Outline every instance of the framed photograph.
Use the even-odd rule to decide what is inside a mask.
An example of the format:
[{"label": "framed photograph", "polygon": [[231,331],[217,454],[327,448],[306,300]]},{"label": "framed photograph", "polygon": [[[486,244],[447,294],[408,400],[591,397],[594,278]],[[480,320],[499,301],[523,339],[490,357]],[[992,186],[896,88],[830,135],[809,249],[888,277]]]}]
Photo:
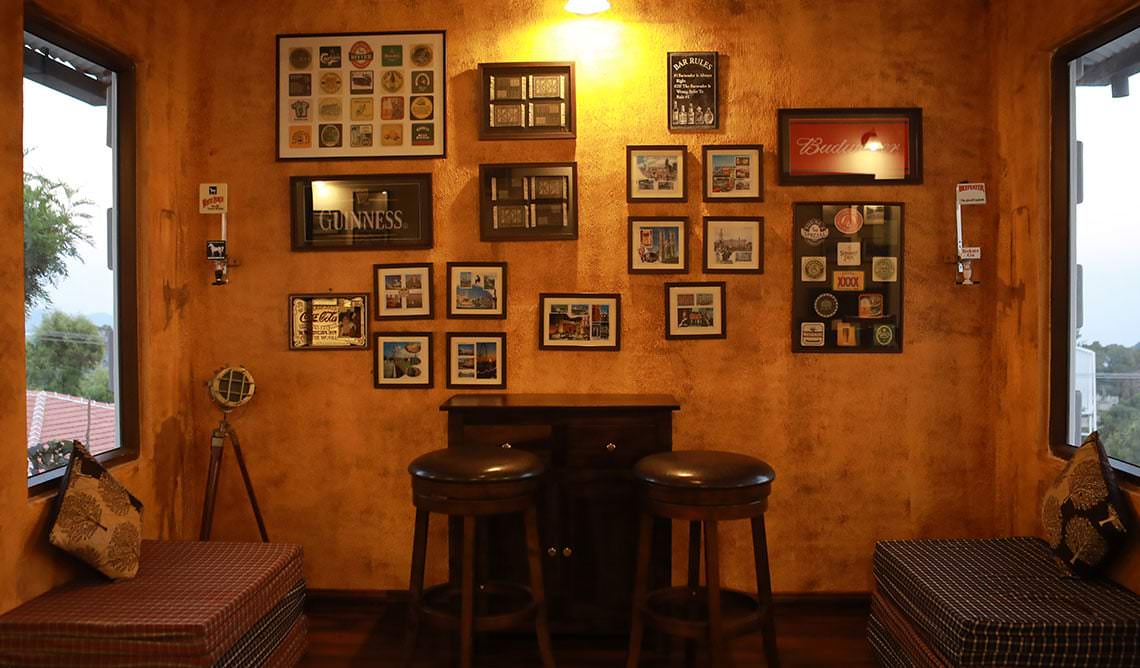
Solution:
[{"label": "framed photograph", "polygon": [[796,202],[793,207],[793,253],[792,352],[897,353],[902,351],[903,323],[903,205],[897,203],[867,202]]},{"label": "framed photograph", "polygon": [[667,282],[664,287],[665,295],[665,339],[722,338],[726,338],[725,282]]},{"label": "framed photograph", "polygon": [[923,179],[922,138],[922,110],[917,108],[832,109],[778,109],[780,165],[780,184],[785,185],[921,184]]},{"label": "framed photograph", "polygon": [[573,240],[578,238],[577,208],[578,200],[576,163],[525,163],[521,164],[480,164],[480,239],[486,241]]},{"label": "framed photograph", "polygon": [[620,350],[621,328],[621,294],[563,293],[541,293],[539,308],[539,348],[543,350],[579,350],[612,351]]},{"label": "framed photograph", "polygon": [[688,273],[688,217],[629,217],[628,251],[628,273]]},{"label": "framed photograph", "polygon": [[293,294],[288,297],[290,318],[289,350],[360,350],[369,348],[369,332],[368,295],[364,294]]},{"label": "framed photograph", "polygon": [[491,263],[447,263],[448,300],[448,318],[479,318],[506,319],[507,282],[507,263]]},{"label": "framed photograph", "polygon": [[292,247],[293,251],[419,249],[431,248],[433,243],[432,174],[414,174],[353,175],[320,177],[298,176],[290,178],[292,233]]},{"label": "framed photograph", "polygon": [[687,148],[683,145],[629,145],[627,149],[627,202],[687,202],[687,173],[685,165],[687,153]]},{"label": "framed photograph", "polygon": [[277,35],[277,85],[276,134],[277,160],[323,159],[433,158],[446,156],[446,52],[444,31],[416,32],[297,34]]},{"label": "framed photograph", "polygon": [[484,140],[550,139],[573,139],[576,135],[574,62],[518,62],[514,63],[482,63],[478,65],[482,94],[480,112],[479,139]]},{"label": "framed photograph", "polygon": [[374,334],[374,387],[378,389],[430,389],[433,385],[432,332],[383,332]]},{"label": "framed photograph", "polygon": [[507,376],[506,353],[506,333],[481,332],[447,333],[448,388],[485,389],[505,389]]},{"label": "framed photograph", "polygon": [[731,216],[706,216],[703,221],[703,273],[743,273],[762,274],[764,270],[764,221],[763,217]]},{"label": "framed photograph", "polygon": [[718,129],[719,123],[717,90],[718,86],[718,52],[669,52],[667,56],[668,78],[669,130],[699,130]]},{"label": "framed photograph", "polygon": [[429,263],[415,264],[373,264],[374,277],[373,301],[375,305],[375,320],[428,319],[433,318],[433,265]]},{"label": "framed photograph", "polygon": [[702,183],[704,200],[712,202],[762,202],[764,198],[763,165],[764,149],[763,145],[704,145],[702,149],[703,174]]}]

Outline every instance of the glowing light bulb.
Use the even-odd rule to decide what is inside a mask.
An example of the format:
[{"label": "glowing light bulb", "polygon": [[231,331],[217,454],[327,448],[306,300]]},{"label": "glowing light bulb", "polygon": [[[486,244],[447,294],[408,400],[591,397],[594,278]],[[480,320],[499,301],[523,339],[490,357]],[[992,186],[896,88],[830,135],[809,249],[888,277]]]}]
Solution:
[{"label": "glowing light bulb", "polygon": [[872,130],[864,134],[861,139],[861,142],[864,148],[868,151],[875,152],[882,151],[884,147],[876,132],[872,128]]},{"label": "glowing light bulb", "polygon": [[580,15],[590,15],[600,13],[610,9],[610,4],[609,0],[568,0],[564,8],[569,12]]}]

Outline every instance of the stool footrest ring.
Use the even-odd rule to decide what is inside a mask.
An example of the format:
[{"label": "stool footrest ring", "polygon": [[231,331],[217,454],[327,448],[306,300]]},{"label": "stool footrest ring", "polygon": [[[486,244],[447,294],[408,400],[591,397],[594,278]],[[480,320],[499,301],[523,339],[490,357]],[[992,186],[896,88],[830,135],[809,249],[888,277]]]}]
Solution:
[{"label": "stool footrest ring", "polygon": [[[518,626],[534,618],[537,608],[532,591],[526,586],[505,582],[489,582],[475,587],[474,632],[507,630]],[[425,588],[420,605],[426,620],[438,626],[455,629],[459,627],[461,596],[460,588],[451,582]]]},{"label": "stool footrest ring", "polygon": [[[658,627],[675,636],[696,639],[707,639],[709,631],[708,592],[707,587],[691,588],[684,586],[677,586],[655,590],[649,593],[641,609],[646,622]],[[760,628],[766,607],[760,604],[755,596],[733,589],[721,589],[721,611],[725,636],[731,637]]]}]

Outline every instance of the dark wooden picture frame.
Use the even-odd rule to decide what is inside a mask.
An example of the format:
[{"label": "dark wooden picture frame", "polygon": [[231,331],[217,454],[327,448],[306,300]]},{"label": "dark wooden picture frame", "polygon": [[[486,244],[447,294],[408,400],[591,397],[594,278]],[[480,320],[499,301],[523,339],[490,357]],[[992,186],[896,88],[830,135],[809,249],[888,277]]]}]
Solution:
[{"label": "dark wooden picture frame", "polygon": [[[447,157],[447,36],[444,30],[278,34],[275,41],[275,160],[280,161],[411,159],[438,159]],[[302,43],[297,41],[315,38],[327,38],[340,43],[326,47],[341,48],[343,65],[333,68],[348,75],[341,83],[344,90],[331,93],[346,102],[351,100],[352,86],[349,81],[353,72],[365,69],[351,66],[350,48],[344,48],[347,40],[359,41],[390,37],[402,42],[398,46],[409,47],[405,63],[402,51],[400,69],[401,75],[407,74],[398,89],[387,94],[407,101],[407,116],[401,111],[401,118],[385,123],[377,104],[371,119],[363,119],[354,124],[347,108],[343,109],[339,118],[321,124],[317,110],[312,111],[313,117],[306,121],[284,121],[288,124],[299,123],[309,126],[311,131],[309,151],[317,151],[312,155],[287,155],[282,153],[293,148],[282,144],[283,101],[297,96],[315,102],[325,95],[315,77],[330,69],[319,63],[319,43]],[[295,72],[292,63],[287,63],[287,73],[282,77],[282,51],[287,48],[311,49],[312,63]],[[431,55],[431,64],[419,65],[412,54],[416,40],[406,41],[417,36],[439,41],[439,53]],[[293,73],[310,74],[310,94],[296,96],[283,94],[282,83]],[[340,129],[340,146],[324,151],[319,136],[322,126],[327,124],[350,128],[349,132]],[[351,145],[351,126],[356,124],[371,126],[371,153]],[[399,148],[383,143],[383,124],[401,125],[406,122],[410,125],[406,142],[401,128]],[[431,101],[429,118],[417,119],[412,117],[411,108],[416,97],[426,97]],[[417,92],[409,79],[418,72],[431,72],[430,90]],[[375,70],[377,79],[385,57],[382,44],[380,49],[373,49],[369,70]],[[421,143],[418,126],[431,126],[431,144]],[[378,82],[374,82],[370,92],[357,94],[381,96],[385,94]],[[422,151],[417,147],[438,145],[438,151]],[[293,40],[296,45],[282,44]],[[399,153],[395,148],[408,149]]]},{"label": "dark wooden picture frame", "polygon": [[[923,136],[921,108],[794,108],[778,110],[779,151],[779,184],[784,185],[920,185],[923,181]],[[886,123],[903,121],[907,124],[904,134],[907,151],[903,178],[877,178],[874,174],[824,170],[823,166],[808,173],[800,173],[792,166],[791,124],[798,121],[820,126],[852,124],[845,137],[841,131],[838,137],[832,137],[839,153],[852,153],[870,149],[881,128],[892,127]],[[837,151],[823,151],[816,148],[824,145],[826,141],[821,135],[818,142],[808,141],[800,151],[812,155],[835,156]],[[880,141],[881,155],[889,155],[894,152]]]},{"label": "dark wooden picture frame", "polygon": [[[860,353],[879,354],[902,353],[904,337],[904,257],[905,205],[900,202],[868,201],[829,201],[825,202],[797,202],[793,203],[792,294],[791,316],[792,352],[799,353],[855,354]],[[859,210],[858,227],[851,231],[844,231],[835,223],[839,213],[850,208]],[[840,244],[858,242],[859,262],[840,264]],[[836,271],[847,273],[842,279],[855,278],[852,274],[858,273],[860,287],[841,286]],[[876,260],[888,260],[889,278],[881,278],[876,273]],[[812,260],[822,258],[822,280],[815,278],[809,266]],[[869,223],[868,207],[882,208],[882,222]],[[877,308],[879,315],[863,314],[865,294],[869,299],[879,294],[878,302],[870,301],[866,305],[872,314]],[[817,327],[811,334],[811,344],[805,344],[805,324]],[[840,345],[840,340],[846,336],[853,337],[851,345]],[[833,323],[840,323],[848,331],[843,337]],[[883,325],[890,328],[880,340],[880,329]]]},{"label": "dark wooden picture frame", "polygon": [[[434,378],[435,370],[434,366],[433,337],[433,332],[385,332],[373,332],[373,376],[375,389],[430,389],[434,387]],[[422,338],[426,339],[424,355],[427,362],[424,382],[381,382],[382,370],[382,359],[384,355],[384,339],[410,339],[412,338]]]},{"label": "dark wooden picture frame", "polygon": [[[478,78],[480,85],[479,140],[575,139],[576,135],[576,95],[574,77],[575,66],[574,62],[504,62],[504,63],[478,63]],[[534,126],[535,104],[548,104],[560,101],[565,106],[563,122],[557,126]],[[492,124],[495,106],[520,105],[522,125],[517,126],[497,127]],[[494,99],[494,77],[523,77],[518,97]],[[534,96],[534,77],[548,77],[563,76],[564,88],[557,96]]]},{"label": "dark wooden picture frame", "polygon": [[[447,388],[477,390],[505,389],[507,382],[507,334],[502,332],[450,332],[446,334]],[[493,383],[464,382],[453,379],[453,365],[459,361],[452,351],[452,342],[456,339],[469,339],[496,339],[498,343],[498,352],[497,365],[499,382]],[[472,373],[476,374],[477,381],[478,353],[477,347],[473,355],[474,359]]]},{"label": "dark wooden picture frame", "polygon": [[[540,350],[606,351],[619,351],[621,347],[621,295],[617,293],[540,293],[538,315],[538,337]],[[554,300],[579,300],[585,305],[591,307],[597,305],[588,303],[592,301],[612,301],[613,310],[607,316],[606,327],[611,335],[604,339],[613,343],[605,345],[592,345],[588,342],[578,343],[552,343],[547,334],[547,327],[549,323],[548,302]],[[591,308],[590,336],[593,337],[593,317]]]},{"label": "dark wooden picture frame", "polygon": [[[680,144],[676,145],[626,145],[626,179],[627,203],[686,203],[688,199],[688,170],[687,166],[688,150],[687,145]],[[667,152],[674,153],[678,161],[676,181],[680,184],[680,195],[667,197],[655,196],[635,196],[637,191],[634,187],[634,162],[636,154],[644,152]],[[651,176],[647,179],[639,179],[639,183],[654,180]],[[659,192],[655,189],[651,192]]]},{"label": "dark wooden picture frame", "polygon": [[[480,211],[480,241],[515,241],[576,240],[578,236],[578,175],[576,162],[548,162],[544,163],[502,163],[480,164],[479,171]],[[538,207],[553,206],[562,205],[565,224],[561,226],[538,225]],[[538,186],[544,177],[566,177],[568,191],[561,196],[537,193]],[[524,226],[499,226],[497,210],[499,206],[512,208],[523,207]],[[504,176],[524,179],[524,186],[521,192],[511,192],[507,198],[500,198],[493,184],[497,184],[497,179]]]},{"label": "dark wooden picture frame", "polygon": [[[727,318],[726,283],[722,281],[705,281],[703,282],[668,282],[664,283],[665,338],[669,340],[690,339],[725,339],[727,335]],[[674,332],[672,316],[671,295],[672,290],[695,289],[706,289],[711,288],[718,290],[720,301],[720,326],[716,332],[705,332],[697,334],[682,334]],[[700,306],[694,302],[693,307]],[[679,310],[683,305],[678,305]]]},{"label": "dark wooden picture frame", "polygon": [[[369,349],[371,344],[370,333],[369,295],[365,293],[297,293],[288,295],[287,310],[288,350],[293,351],[356,351]],[[364,343],[357,345],[327,346],[298,345],[299,336],[296,325],[300,316],[295,307],[296,300],[305,300],[310,302],[316,299],[354,299],[359,297],[363,303],[359,324],[361,336],[352,338],[360,338]]]},{"label": "dark wooden picture frame", "polygon": [[[730,202],[764,202],[764,144],[715,144],[717,145],[702,145],[702,195],[703,201],[711,203]],[[735,153],[756,152],[755,169],[750,165],[750,172],[749,178],[757,183],[757,195],[725,196],[714,194],[711,190],[717,176],[711,173],[714,168],[713,154],[718,152]],[[738,183],[734,165],[734,173],[729,179],[728,183],[732,184],[734,193]]]},{"label": "dark wooden picture frame", "polygon": [[[703,221],[702,250],[702,263],[703,273],[710,274],[764,274],[765,240],[765,222],[763,216],[704,216]],[[712,233],[710,229],[710,223],[725,222],[756,223],[757,233],[751,250],[756,256],[757,267],[752,267],[737,269],[723,266],[715,267],[710,265],[710,250],[715,252],[715,247],[710,248],[713,244]]]},{"label": "dark wooden picture frame", "polygon": [[[447,319],[505,319],[507,311],[508,283],[507,268],[507,262],[447,262],[446,267],[447,309]],[[456,287],[453,281],[453,275],[464,269],[479,269],[482,268],[497,268],[499,272],[499,284],[495,288],[495,299],[498,307],[495,313],[478,312],[484,309],[479,309],[471,313],[462,313],[456,301]],[[485,290],[484,285],[471,285],[469,289],[479,288]]]},{"label": "dark wooden picture frame", "polygon": [[[627,271],[631,274],[689,274],[690,261],[689,242],[689,218],[685,216],[629,216],[628,220],[627,249]],[[635,232],[640,224],[658,222],[671,226],[679,224],[679,232],[676,249],[680,256],[680,266],[670,266],[659,268],[648,268],[644,266],[636,266],[634,254],[640,251],[641,245],[635,239]]]},{"label": "dark wooden picture frame", "polygon": [[[667,52],[667,126],[670,131],[705,131],[719,129],[719,53],[714,51],[702,52]],[[697,106],[703,111],[697,111],[689,101],[689,111],[701,115],[694,118],[694,122],[687,122],[686,111],[678,97],[679,88],[688,88],[694,86],[711,86],[711,103],[706,99],[707,107]],[[700,71],[711,60],[711,74],[707,75]],[[712,121],[707,120],[708,114],[703,112],[711,112]],[[697,65],[686,70],[682,71],[687,65]],[[687,62],[693,60],[702,61],[697,63]],[[699,83],[696,79],[706,79]]]},{"label": "dark wooden picture frame", "polygon": [[[435,295],[434,284],[434,265],[430,263],[386,263],[388,264],[373,264],[373,319],[377,321],[433,319]],[[393,290],[399,290],[401,294],[401,300],[406,302],[410,290],[405,283],[408,275],[404,276],[400,288],[390,288],[386,285],[381,286],[381,273],[386,270],[426,271],[426,285],[421,285],[422,301],[426,307],[427,312],[423,314],[393,315],[385,315],[382,311],[387,308],[387,293]]]},{"label": "dark wooden picture frame", "polygon": [[[433,246],[433,216],[432,175],[428,173],[377,174],[314,176],[295,176],[290,178],[292,250],[303,252],[373,250],[427,249]],[[404,225],[408,210],[384,211],[393,215],[376,218],[376,211],[358,211],[357,195],[361,193],[380,193],[386,202],[389,192],[399,188],[409,188],[408,195],[414,199],[414,210],[420,231],[413,237],[389,239],[378,233],[372,238],[357,242],[355,231],[349,236],[349,227],[362,220],[364,225]],[[381,190],[352,191],[352,210],[347,212],[343,209],[315,209],[315,198],[312,183],[352,182]],[[315,225],[326,225],[332,228],[327,239],[317,239]]]}]

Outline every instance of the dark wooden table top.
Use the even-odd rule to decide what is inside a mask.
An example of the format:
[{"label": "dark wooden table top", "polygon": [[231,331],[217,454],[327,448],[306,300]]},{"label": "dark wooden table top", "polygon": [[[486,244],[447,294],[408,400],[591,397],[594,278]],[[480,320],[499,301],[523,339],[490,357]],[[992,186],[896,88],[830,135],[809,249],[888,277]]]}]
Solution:
[{"label": "dark wooden table top", "polygon": [[662,394],[481,394],[461,394],[453,395],[441,405],[440,411],[501,408],[512,409],[654,409],[680,410],[680,405],[673,396]]}]

